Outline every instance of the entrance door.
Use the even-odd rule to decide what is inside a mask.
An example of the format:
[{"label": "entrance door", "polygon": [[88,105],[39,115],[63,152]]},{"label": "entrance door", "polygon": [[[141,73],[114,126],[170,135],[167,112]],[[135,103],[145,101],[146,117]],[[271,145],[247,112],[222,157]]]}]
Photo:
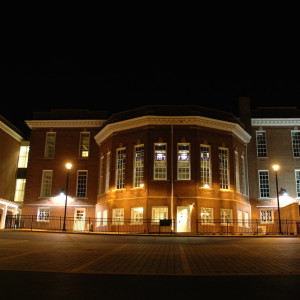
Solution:
[{"label": "entrance door", "polygon": [[190,223],[189,216],[189,207],[187,206],[178,206],[177,209],[177,232],[190,232],[190,226],[189,221]]},{"label": "entrance door", "polygon": [[74,230],[77,231],[84,231],[85,223],[85,208],[77,208],[75,209],[74,222]]}]

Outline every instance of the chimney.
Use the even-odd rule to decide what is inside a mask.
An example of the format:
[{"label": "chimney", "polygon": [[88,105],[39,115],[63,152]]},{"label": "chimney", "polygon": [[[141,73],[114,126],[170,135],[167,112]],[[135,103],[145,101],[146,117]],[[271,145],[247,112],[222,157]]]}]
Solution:
[{"label": "chimney", "polygon": [[239,113],[241,122],[245,125],[245,128],[247,132],[251,135],[252,130],[251,125],[251,112],[250,101],[250,97],[239,97],[238,101],[239,107]]}]

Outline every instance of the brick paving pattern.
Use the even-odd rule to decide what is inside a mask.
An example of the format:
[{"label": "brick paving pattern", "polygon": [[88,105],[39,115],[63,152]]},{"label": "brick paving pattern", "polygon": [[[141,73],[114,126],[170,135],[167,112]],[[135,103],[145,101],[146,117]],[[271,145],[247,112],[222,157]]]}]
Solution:
[{"label": "brick paving pattern", "polygon": [[79,273],[119,274],[168,275],[295,275],[300,275],[300,239],[296,237],[288,238],[222,238],[215,237],[209,239],[202,237],[147,237],[126,237],[120,236],[110,237],[70,234],[46,233],[46,238],[37,239],[39,233],[27,233],[32,235],[36,235],[34,240],[26,239],[26,233],[22,234],[22,239],[17,240],[2,237],[0,231],[0,270],[7,270]]}]

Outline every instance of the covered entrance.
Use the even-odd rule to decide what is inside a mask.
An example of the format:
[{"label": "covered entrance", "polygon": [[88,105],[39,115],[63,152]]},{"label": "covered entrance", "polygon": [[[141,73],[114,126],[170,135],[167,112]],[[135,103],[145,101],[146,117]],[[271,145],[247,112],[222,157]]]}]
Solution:
[{"label": "covered entrance", "polygon": [[5,224],[7,213],[15,215],[18,213],[18,206],[16,203],[0,198],[0,229],[4,229],[5,228]]},{"label": "covered entrance", "polygon": [[176,224],[177,226],[176,231],[179,232],[189,232],[191,231],[190,220],[190,210],[189,206],[177,206],[177,217]]}]

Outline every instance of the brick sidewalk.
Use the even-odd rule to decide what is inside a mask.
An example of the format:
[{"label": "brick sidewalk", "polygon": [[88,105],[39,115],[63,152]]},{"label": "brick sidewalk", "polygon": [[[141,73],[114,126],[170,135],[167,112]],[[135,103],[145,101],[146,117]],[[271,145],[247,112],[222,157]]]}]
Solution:
[{"label": "brick sidewalk", "polygon": [[23,237],[17,239],[7,233],[6,238],[2,238],[0,233],[0,270],[7,270],[80,273],[115,274],[172,275],[300,275],[300,239],[294,238],[232,238],[178,237],[152,237],[81,235],[61,233],[38,233],[28,232],[18,233]]}]

